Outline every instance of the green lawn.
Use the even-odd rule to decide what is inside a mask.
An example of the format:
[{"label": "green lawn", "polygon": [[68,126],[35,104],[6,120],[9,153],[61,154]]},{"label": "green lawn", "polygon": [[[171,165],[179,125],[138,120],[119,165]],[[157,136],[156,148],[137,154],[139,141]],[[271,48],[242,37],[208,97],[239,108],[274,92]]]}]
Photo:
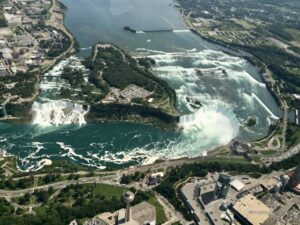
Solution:
[{"label": "green lawn", "polygon": [[149,196],[149,200],[147,202],[155,207],[156,211],[156,224],[163,224],[166,220],[166,218],[162,205],[158,202],[154,196]]},{"label": "green lawn", "polygon": [[116,197],[118,200],[124,192],[128,190],[128,189],[123,187],[115,186],[104,184],[97,184],[95,189],[94,192],[96,194],[100,194],[106,197],[106,199],[110,199],[114,197]]},{"label": "green lawn", "polygon": [[[104,184],[97,184],[95,189],[94,192],[100,194],[104,195],[107,198],[105,199],[110,199],[114,197],[118,198],[119,199],[122,194],[129,189],[123,187],[115,186]],[[149,194],[148,193],[149,199],[147,202],[155,207],[156,211],[156,222],[157,224],[161,224],[166,221],[166,219],[163,208],[153,195]]]},{"label": "green lawn", "polygon": [[268,150],[266,151],[262,151],[260,152],[264,155],[270,156],[268,155],[273,155],[277,152],[272,150]]}]

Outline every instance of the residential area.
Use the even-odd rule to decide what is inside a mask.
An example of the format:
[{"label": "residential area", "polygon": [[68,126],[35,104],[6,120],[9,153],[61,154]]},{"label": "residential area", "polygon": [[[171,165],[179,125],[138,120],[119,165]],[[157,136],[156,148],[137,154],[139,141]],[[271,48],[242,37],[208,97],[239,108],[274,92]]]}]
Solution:
[{"label": "residential area", "polygon": [[[10,116],[2,115],[2,119],[17,119],[28,111],[29,105],[37,96],[39,88],[40,76],[58,61],[62,57],[74,51],[74,38],[65,29],[63,25],[63,20],[64,6],[54,1],[48,1],[40,0],[36,1],[6,0],[1,2],[2,8],[2,18],[3,22],[0,28],[0,85],[1,89],[0,94],[0,109],[5,108],[5,105],[11,105],[9,114],[6,110],[0,110]],[[17,107],[20,114],[14,112]]]}]

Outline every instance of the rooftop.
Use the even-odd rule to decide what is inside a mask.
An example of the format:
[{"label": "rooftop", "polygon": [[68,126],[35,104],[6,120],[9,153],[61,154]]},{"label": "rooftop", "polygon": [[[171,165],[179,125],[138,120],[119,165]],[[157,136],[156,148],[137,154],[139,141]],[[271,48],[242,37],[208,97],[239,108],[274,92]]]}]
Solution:
[{"label": "rooftop", "polygon": [[269,217],[269,216],[272,211],[272,210],[260,201],[255,197],[253,195],[249,194],[240,199],[233,207],[235,211],[239,212],[238,213],[252,224],[255,225],[260,225],[264,223]]},{"label": "rooftop", "polygon": [[112,213],[110,212],[106,212],[101,214],[86,222],[85,225],[97,225],[95,224],[104,225],[113,225],[115,224],[116,214],[118,219],[118,224],[127,225],[142,225],[146,224],[155,225],[156,223],[156,212],[155,207],[146,202],[141,203],[134,206],[130,207],[130,214],[131,214],[129,222],[125,222],[125,212],[126,210],[124,208]]},{"label": "rooftop", "polygon": [[236,179],[232,181],[231,180],[230,185],[237,191],[238,191],[242,190],[245,186],[245,184],[241,181],[237,179]]},{"label": "rooftop", "polygon": [[152,222],[156,220],[156,212],[155,207],[146,202],[143,202],[139,204],[132,207],[131,208],[131,218],[139,224],[143,224]]}]

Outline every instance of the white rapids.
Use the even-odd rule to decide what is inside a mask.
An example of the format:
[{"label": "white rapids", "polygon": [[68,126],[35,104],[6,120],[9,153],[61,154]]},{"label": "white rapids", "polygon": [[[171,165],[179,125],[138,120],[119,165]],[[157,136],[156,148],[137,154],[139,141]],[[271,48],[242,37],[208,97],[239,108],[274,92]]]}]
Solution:
[{"label": "white rapids", "polygon": [[32,123],[43,127],[48,126],[56,126],[63,125],[76,124],[81,125],[86,124],[85,116],[89,111],[89,106],[86,110],[82,105],[61,100],[56,100],[43,103],[39,103],[35,102],[32,107],[33,119]]},{"label": "white rapids", "polygon": [[195,137],[195,143],[197,146],[197,138],[202,146],[209,145],[225,145],[229,143],[232,139],[236,138],[239,132],[239,126],[240,126],[235,114],[231,110],[226,108],[226,106],[222,105],[215,105],[211,106],[205,106],[195,113],[182,116],[181,115],[179,125],[183,130],[183,135]]},{"label": "white rapids", "polygon": [[[80,69],[84,72],[86,70],[82,64],[80,59],[72,55],[70,58],[63,60],[47,73],[42,81],[40,86],[41,90],[41,94],[39,98],[32,106],[32,111],[33,119],[32,124],[37,125],[41,127],[45,127],[65,125],[75,124],[78,125],[82,125],[86,124],[85,116],[88,114],[90,108],[87,104],[86,108],[82,103],[76,102],[72,102],[68,99],[64,99],[56,100],[61,88],[70,88],[70,85],[59,77],[62,75],[63,71],[66,66],[71,66],[69,67]],[[49,80],[46,76],[50,76],[53,77]]]}]

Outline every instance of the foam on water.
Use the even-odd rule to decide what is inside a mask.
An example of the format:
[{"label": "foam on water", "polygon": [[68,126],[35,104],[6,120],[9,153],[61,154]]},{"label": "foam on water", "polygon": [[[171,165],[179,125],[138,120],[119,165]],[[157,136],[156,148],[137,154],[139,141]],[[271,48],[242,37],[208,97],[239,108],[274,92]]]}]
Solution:
[{"label": "foam on water", "polygon": [[[179,125],[183,128],[183,136],[191,138],[195,145],[198,145],[199,149],[203,149],[207,146],[219,146],[228,144],[232,139],[236,138],[239,132],[239,126],[240,126],[235,114],[225,105],[219,105],[213,104],[211,105],[202,107],[200,110],[193,114],[185,115],[181,117]],[[199,142],[199,144],[196,143]]]}]

